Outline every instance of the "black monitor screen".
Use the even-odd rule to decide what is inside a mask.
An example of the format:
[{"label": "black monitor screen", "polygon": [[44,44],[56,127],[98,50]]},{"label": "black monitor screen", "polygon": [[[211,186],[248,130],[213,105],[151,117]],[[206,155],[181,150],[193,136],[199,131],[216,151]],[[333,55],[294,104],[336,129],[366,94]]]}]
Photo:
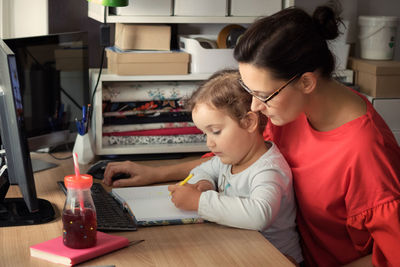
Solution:
[{"label": "black monitor screen", "polygon": [[[48,201],[37,198],[30,157],[24,130],[24,120],[22,98],[20,92],[20,83],[18,77],[16,58],[10,49],[0,39],[0,133],[4,150],[1,151],[0,186],[0,226],[20,225],[42,223],[51,220],[54,216],[54,211],[51,204]],[[5,198],[10,184],[18,185],[22,194],[23,198]]]},{"label": "black monitor screen", "polygon": [[[38,140],[38,144],[29,145],[31,150],[43,147],[50,147],[69,140],[64,131],[76,132],[75,119],[82,116],[82,106],[88,103],[88,65],[87,32],[72,32],[42,36],[8,39],[4,40],[7,45],[15,54],[21,91],[24,122],[26,136],[30,139]],[[54,134],[64,132],[60,138],[53,138],[48,134]],[[41,136],[46,136],[43,141],[36,138]]]}]

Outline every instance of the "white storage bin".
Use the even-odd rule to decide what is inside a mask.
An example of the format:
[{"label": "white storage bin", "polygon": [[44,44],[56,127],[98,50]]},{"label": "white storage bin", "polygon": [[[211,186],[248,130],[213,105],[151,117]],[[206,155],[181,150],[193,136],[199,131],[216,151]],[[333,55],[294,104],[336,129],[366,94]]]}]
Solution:
[{"label": "white storage bin", "polygon": [[228,12],[227,11],[227,0],[200,0],[202,1],[196,0],[174,0],[174,15],[177,16],[226,16]]},{"label": "white storage bin", "polygon": [[350,44],[343,43],[337,42],[328,42],[328,46],[335,58],[335,70],[342,70],[346,69],[347,65],[348,57],[350,49]]},{"label": "white storage bin", "polygon": [[400,98],[371,98],[372,103],[377,112],[381,115],[391,130],[393,130],[400,131]]},{"label": "white storage bin", "polygon": [[375,98],[364,94],[372,103],[377,112],[380,114],[393,133],[399,145],[400,145],[400,117],[399,113],[400,107],[400,98]]},{"label": "white storage bin", "polygon": [[230,13],[231,16],[263,16],[270,15],[277,12],[282,9],[282,0],[231,0],[231,4]]},{"label": "white storage bin", "polygon": [[209,35],[184,35],[179,37],[179,43],[181,50],[182,50],[190,54],[190,73],[212,73],[218,70],[225,68],[238,68],[238,64],[233,55],[233,49],[214,49],[206,48],[202,47],[199,41],[194,38],[198,38],[197,37],[206,39],[216,41],[217,36]]},{"label": "white storage bin", "polygon": [[171,16],[173,12],[172,11],[173,5],[172,0],[136,0],[132,1],[129,1],[129,5],[125,7],[118,7],[111,10],[117,15],[127,15],[150,16]]},{"label": "white storage bin", "polygon": [[395,139],[396,139],[398,144],[400,145],[400,131],[393,130],[393,135],[394,133]]}]

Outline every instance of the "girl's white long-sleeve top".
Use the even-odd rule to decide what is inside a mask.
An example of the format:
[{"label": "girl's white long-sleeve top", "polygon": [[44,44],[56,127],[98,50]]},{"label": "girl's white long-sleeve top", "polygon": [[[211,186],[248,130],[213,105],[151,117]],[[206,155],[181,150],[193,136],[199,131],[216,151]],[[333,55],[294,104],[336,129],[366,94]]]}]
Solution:
[{"label": "girl's white long-sleeve top", "polygon": [[235,227],[260,231],[268,240],[284,254],[289,255],[299,262],[303,261],[295,222],[296,214],[296,207],[292,183],[292,176],[290,168],[276,145],[271,142],[271,148],[248,168],[237,174],[231,174],[232,165],[223,164],[217,156],[191,170],[194,176],[189,183],[195,183],[201,180],[207,180],[211,182],[216,190],[210,190],[202,193],[199,202],[198,213],[203,219],[220,224]]}]

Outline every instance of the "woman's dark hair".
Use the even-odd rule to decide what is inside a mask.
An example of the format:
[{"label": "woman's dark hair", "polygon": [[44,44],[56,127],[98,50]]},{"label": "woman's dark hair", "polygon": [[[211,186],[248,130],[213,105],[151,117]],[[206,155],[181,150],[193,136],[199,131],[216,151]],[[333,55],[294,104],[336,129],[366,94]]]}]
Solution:
[{"label": "woman's dark hair", "polygon": [[[220,110],[224,110],[227,114],[241,126],[243,121],[247,117],[248,113],[251,109],[252,96],[243,89],[239,83],[240,75],[237,70],[225,69],[215,73],[195,91],[188,102],[188,107],[192,110],[195,108],[196,104],[203,103],[208,104]],[[258,112],[259,122],[259,132],[262,133],[265,129],[267,118],[262,114]]]},{"label": "woman's dark hair", "polygon": [[311,16],[301,9],[296,7],[288,8],[270,16],[259,19],[252,24],[246,31],[236,46],[234,52],[235,59],[241,63],[247,63],[260,68],[266,68],[271,71],[273,76],[278,79],[289,79],[297,74],[319,70],[323,77],[330,77],[335,67],[335,60],[327,45],[327,40],[334,40],[339,34],[338,26],[341,21],[336,15],[333,9],[327,6],[321,6],[316,8],[312,16]]}]

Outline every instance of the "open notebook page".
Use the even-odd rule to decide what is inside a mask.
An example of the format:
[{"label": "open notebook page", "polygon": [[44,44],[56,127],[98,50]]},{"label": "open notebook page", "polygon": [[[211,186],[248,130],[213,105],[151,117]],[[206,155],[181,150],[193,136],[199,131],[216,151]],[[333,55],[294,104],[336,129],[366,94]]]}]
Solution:
[{"label": "open notebook page", "polygon": [[162,185],[160,186],[130,187],[122,188],[116,188],[112,189],[112,193],[117,199],[131,210],[137,221],[142,221],[177,220],[197,218],[199,217],[196,211],[186,211],[178,209],[171,201],[168,189],[168,185]]}]

